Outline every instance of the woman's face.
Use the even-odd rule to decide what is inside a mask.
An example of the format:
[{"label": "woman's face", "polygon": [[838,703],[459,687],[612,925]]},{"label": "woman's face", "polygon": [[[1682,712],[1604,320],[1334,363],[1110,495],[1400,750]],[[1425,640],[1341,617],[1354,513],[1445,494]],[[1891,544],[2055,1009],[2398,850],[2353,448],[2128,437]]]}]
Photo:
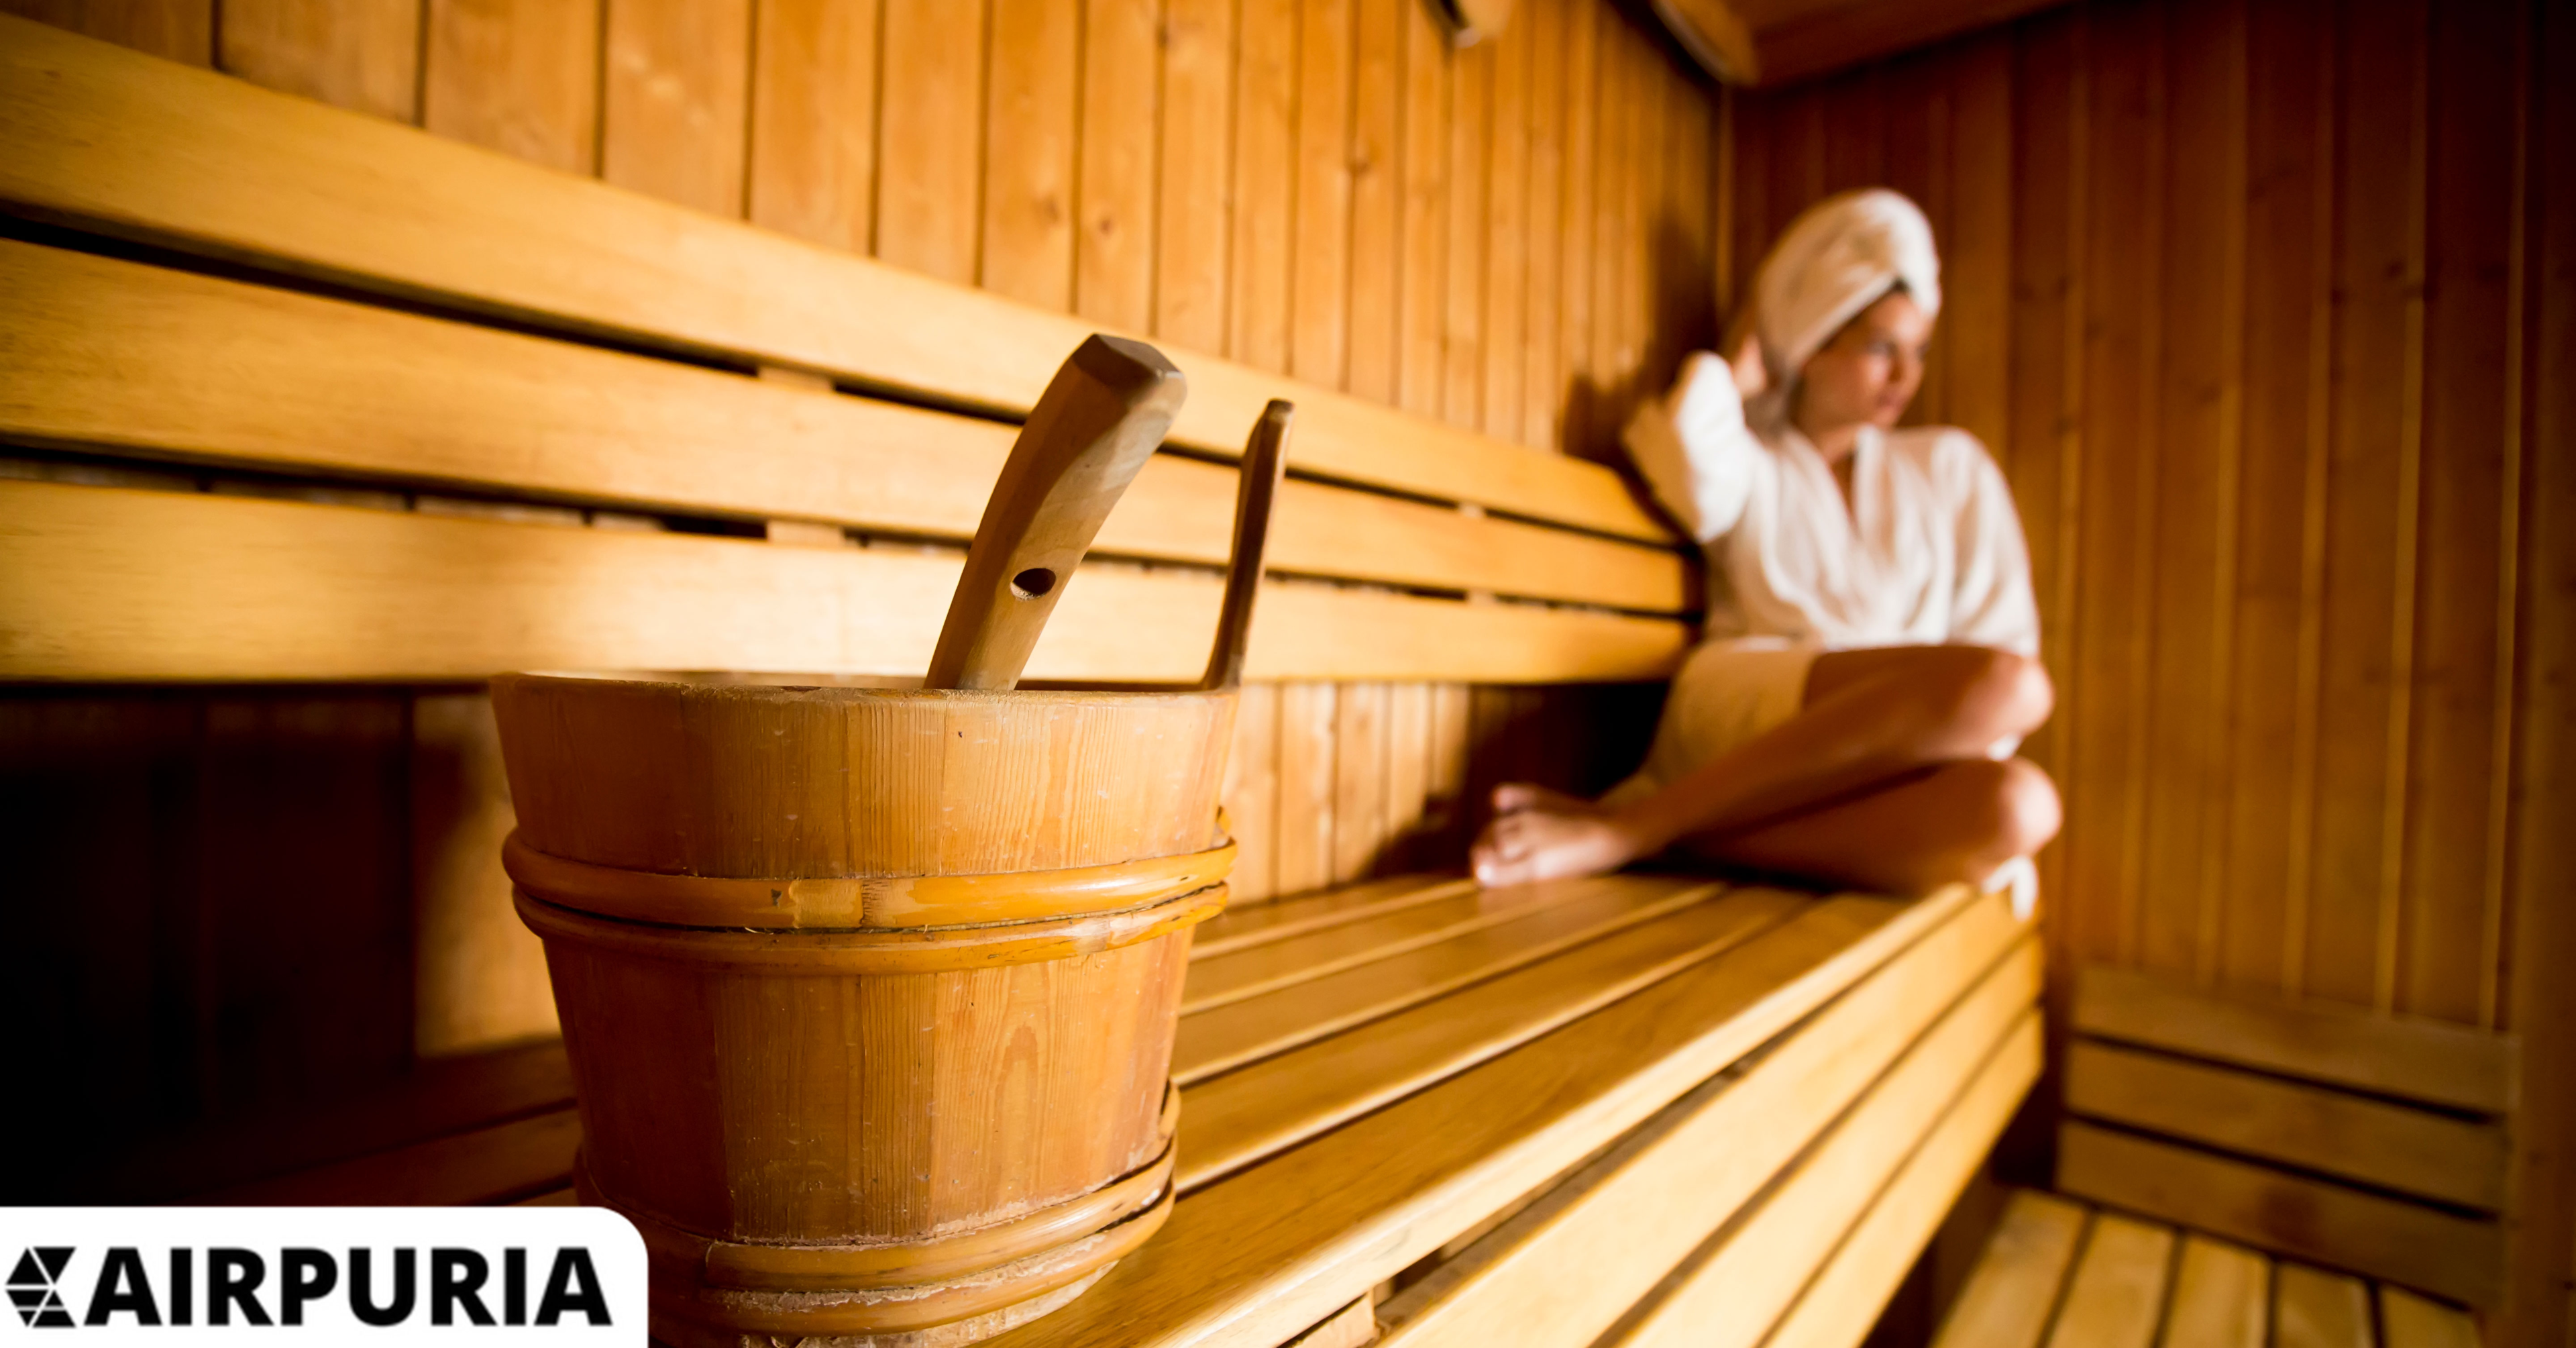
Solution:
[{"label": "woman's face", "polygon": [[1909,294],[1899,289],[1874,302],[1845,326],[1802,367],[1797,420],[1810,436],[1867,423],[1885,429],[1894,427],[1920,386],[1932,323]]}]

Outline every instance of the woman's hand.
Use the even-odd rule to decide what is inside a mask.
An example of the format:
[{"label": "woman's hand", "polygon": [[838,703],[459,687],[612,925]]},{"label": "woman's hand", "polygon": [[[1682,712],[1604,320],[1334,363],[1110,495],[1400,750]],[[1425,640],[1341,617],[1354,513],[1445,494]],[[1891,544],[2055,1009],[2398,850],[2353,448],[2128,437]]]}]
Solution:
[{"label": "woman's hand", "polygon": [[1738,315],[1729,330],[1723,355],[1730,367],[1740,399],[1748,403],[1768,389],[1769,379],[1756,324],[1749,307]]}]

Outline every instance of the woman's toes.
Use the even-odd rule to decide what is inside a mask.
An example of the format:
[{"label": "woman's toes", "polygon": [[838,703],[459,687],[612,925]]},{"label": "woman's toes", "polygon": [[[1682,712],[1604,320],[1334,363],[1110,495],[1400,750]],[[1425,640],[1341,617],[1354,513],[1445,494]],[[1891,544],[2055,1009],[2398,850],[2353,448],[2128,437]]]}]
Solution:
[{"label": "woman's toes", "polygon": [[1527,783],[1505,783],[1496,787],[1492,794],[1492,804],[1498,815],[1506,816],[1539,805],[1543,789]]}]

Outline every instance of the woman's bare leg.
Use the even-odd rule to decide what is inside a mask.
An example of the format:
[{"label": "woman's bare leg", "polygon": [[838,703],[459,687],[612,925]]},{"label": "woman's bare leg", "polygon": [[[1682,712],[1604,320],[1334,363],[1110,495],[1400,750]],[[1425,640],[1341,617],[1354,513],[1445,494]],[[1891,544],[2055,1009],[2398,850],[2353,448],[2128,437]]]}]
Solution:
[{"label": "woman's bare leg", "polygon": [[1610,810],[1516,785],[1496,791],[1498,817],[1478,840],[1471,857],[1478,878],[1491,885],[1606,872],[1684,839],[1741,834],[1937,765],[1981,758],[1997,740],[2026,734],[2045,721],[2052,703],[2047,677],[2037,661],[1988,648],[1946,645],[1824,653],[1812,665],[1800,714],[1640,801]]},{"label": "woman's bare leg", "polygon": [[1913,895],[1953,882],[1982,882],[2009,859],[2034,852],[2055,836],[2062,817],[2058,798],[2045,772],[2023,759],[1962,761],[1930,769],[1894,785],[1737,834],[1682,840],[1682,849],[1721,862],[1753,869],[1812,877],[1879,892]]}]

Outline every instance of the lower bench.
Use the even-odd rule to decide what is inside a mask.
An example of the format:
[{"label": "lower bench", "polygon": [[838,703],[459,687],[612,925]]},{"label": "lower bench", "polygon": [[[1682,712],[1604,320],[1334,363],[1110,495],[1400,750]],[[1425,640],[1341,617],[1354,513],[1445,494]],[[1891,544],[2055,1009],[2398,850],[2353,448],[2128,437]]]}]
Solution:
[{"label": "lower bench", "polygon": [[[1182,1097],[1177,1209],[1165,1229],[1076,1303],[993,1342],[1014,1345],[1388,1343],[1859,1343],[2039,1073],[2039,947],[2002,899],[1957,888],[1914,902],[1736,887],[1685,877],[1627,875],[1492,891],[1437,875],[1384,880],[1238,910],[1199,929],[1173,1064]],[[487,1126],[222,1193],[223,1201],[571,1201],[563,1185],[579,1129],[559,1101]]]}]

